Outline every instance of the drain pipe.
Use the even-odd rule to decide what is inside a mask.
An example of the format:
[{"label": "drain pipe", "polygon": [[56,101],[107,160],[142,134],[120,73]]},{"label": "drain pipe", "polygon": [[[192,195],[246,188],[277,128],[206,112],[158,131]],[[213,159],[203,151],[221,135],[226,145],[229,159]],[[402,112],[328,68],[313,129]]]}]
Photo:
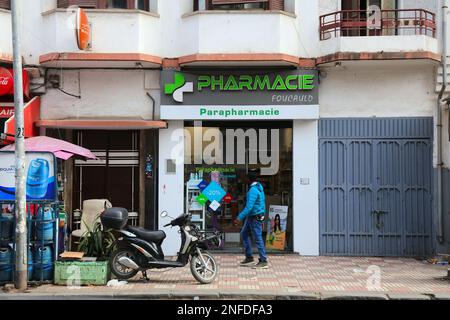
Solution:
[{"label": "drain pipe", "polygon": [[442,148],[442,112],[441,101],[447,85],[447,20],[447,9],[446,0],[443,0],[442,13],[442,29],[441,33],[442,41],[442,71],[443,77],[442,86],[438,96],[436,108],[437,152],[437,204],[438,226],[437,239],[440,243],[444,243],[443,213],[442,180],[443,163]]}]

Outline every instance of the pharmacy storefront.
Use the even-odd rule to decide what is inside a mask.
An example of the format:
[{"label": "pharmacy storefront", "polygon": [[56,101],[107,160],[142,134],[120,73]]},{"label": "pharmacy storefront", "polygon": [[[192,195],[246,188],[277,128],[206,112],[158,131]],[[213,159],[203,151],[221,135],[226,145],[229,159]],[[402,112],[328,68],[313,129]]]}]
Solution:
[{"label": "pharmacy storefront", "polygon": [[[261,179],[266,195],[266,223],[263,234],[268,250],[276,252],[292,251],[307,255],[318,255],[318,171],[317,128],[319,113],[317,72],[313,70],[285,69],[217,69],[213,70],[196,69],[187,71],[163,71],[161,77],[161,119],[168,121],[168,129],[160,132],[159,149],[160,154],[159,173],[159,209],[167,211],[175,216],[182,212],[190,212],[194,223],[205,231],[223,231],[224,237],[221,250],[236,251],[241,249],[240,228],[232,223],[245,205],[245,196],[248,189],[247,173],[255,168],[261,172]],[[168,236],[167,250],[174,253],[179,249],[176,236]],[[168,222],[160,217],[160,228]],[[177,231],[163,229],[169,233]]]}]

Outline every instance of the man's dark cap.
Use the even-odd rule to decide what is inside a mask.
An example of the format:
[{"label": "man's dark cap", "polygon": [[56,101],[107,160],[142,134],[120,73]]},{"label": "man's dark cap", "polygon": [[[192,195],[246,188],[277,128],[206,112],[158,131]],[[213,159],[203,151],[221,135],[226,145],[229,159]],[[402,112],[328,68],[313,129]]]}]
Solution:
[{"label": "man's dark cap", "polygon": [[258,179],[260,175],[260,170],[258,169],[251,169],[250,171],[249,169],[248,176],[249,180],[254,181]]}]

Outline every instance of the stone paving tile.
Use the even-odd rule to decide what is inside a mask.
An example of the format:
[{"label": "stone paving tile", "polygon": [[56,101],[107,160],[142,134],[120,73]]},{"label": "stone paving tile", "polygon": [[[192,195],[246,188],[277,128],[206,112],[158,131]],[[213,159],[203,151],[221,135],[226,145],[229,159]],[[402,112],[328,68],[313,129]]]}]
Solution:
[{"label": "stone paving tile", "polygon": [[[343,294],[354,294],[361,293],[370,295],[385,294],[393,294],[411,296],[422,294],[438,294],[442,297],[450,297],[450,281],[442,279],[447,275],[447,267],[429,264],[419,260],[400,258],[334,257],[304,257],[292,254],[286,255],[269,255],[269,270],[256,270],[249,267],[238,266],[243,256],[234,254],[216,254],[220,270],[220,274],[214,283],[207,285],[199,285],[192,276],[188,267],[168,270],[157,270],[148,272],[149,282],[139,281],[140,275],[126,286],[117,288],[103,287],[84,287],[75,291],[90,294],[105,292],[135,292],[151,294],[155,292],[166,292],[171,294],[196,293],[202,294],[230,292],[261,294],[261,292],[284,293],[294,292],[299,293],[303,292],[316,293],[339,292]],[[45,285],[30,290],[33,294],[65,294],[71,291],[67,287],[61,286]],[[372,265],[380,268],[380,279],[378,288],[368,287],[374,274],[369,270]]]}]

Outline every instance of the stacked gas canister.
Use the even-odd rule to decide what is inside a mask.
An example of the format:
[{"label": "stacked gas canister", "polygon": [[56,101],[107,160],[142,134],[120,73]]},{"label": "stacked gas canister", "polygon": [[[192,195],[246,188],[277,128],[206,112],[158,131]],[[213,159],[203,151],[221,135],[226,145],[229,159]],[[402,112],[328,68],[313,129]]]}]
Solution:
[{"label": "stacked gas canister", "polygon": [[[47,281],[53,279],[56,220],[56,214],[55,210],[51,205],[33,204],[28,203],[27,206],[28,217],[27,221],[28,231],[28,275],[29,281]],[[14,268],[15,264],[14,245],[15,224],[14,205],[3,205],[0,217],[0,283],[7,283],[13,281],[14,277]]]}]

